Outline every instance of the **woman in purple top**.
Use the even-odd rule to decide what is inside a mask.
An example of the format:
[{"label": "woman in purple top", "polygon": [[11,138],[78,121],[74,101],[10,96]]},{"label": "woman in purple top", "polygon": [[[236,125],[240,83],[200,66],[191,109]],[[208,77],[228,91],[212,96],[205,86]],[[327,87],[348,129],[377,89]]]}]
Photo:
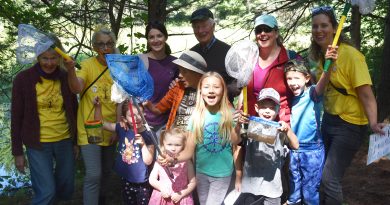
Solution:
[{"label": "woman in purple top", "polygon": [[[147,57],[148,70],[154,81],[154,93],[150,101],[154,104],[158,103],[162,99],[169,89],[169,85],[177,76],[178,78],[179,71],[176,65],[171,62],[177,58],[171,55],[171,51],[169,46],[166,42],[168,37],[168,34],[165,26],[161,23],[157,21],[153,21],[148,24],[146,28],[145,35],[147,39],[147,53],[143,56]],[[169,112],[160,115],[156,115],[146,109],[145,114],[146,119],[156,133],[157,136],[159,136],[160,131],[165,125],[168,119]]]}]

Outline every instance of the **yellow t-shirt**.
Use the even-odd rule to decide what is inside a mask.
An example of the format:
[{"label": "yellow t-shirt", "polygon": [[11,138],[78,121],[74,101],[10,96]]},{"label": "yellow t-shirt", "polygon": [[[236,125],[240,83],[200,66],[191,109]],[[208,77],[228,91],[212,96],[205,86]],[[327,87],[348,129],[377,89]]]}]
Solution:
[{"label": "yellow t-shirt", "polygon": [[[116,104],[111,101],[111,87],[113,83],[112,79],[108,70],[86,91],[83,97],[79,103],[77,118],[78,140],[78,145],[84,145],[88,144],[87,135],[86,131],[84,127],[84,121],[94,119],[94,112],[91,110],[95,107],[92,102],[95,97],[98,96],[102,105],[102,114],[105,122],[116,122]],[[97,61],[96,57],[91,57],[91,58],[84,60],[81,64],[82,69],[77,71],[77,77],[84,79],[84,90],[103,72],[106,67],[102,65]],[[107,131],[103,131],[103,142],[97,145],[108,146],[109,144],[110,138],[114,133]],[[88,119],[89,113],[90,115]]]},{"label": "yellow t-shirt", "polygon": [[[364,125],[369,123],[362,104],[359,100],[355,89],[360,86],[365,85],[372,85],[372,83],[364,55],[352,46],[342,43],[338,49],[338,57],[335,63],[330,66],[331,74],[330,80],[336,88],[345,88],[349,95],[347,97],[338,91],[329,83],[324,94],[324,108],[326,112],[335,115],[339,115],[344,120],[350,123],[358,125]],[[320,66],[322,72],[323,66],[321,63]]]},{"label": "yellow t-shirt", "polygon": [[56,142],[70,137],[70,132],[69,125],[66,118],[65,111],[63,103],[63,98],[61,94],[61,84],[59,80],[49,80],[41,77],[42,83],[36,83],[37,104],[38,112],[40,123],[40,142]]}]

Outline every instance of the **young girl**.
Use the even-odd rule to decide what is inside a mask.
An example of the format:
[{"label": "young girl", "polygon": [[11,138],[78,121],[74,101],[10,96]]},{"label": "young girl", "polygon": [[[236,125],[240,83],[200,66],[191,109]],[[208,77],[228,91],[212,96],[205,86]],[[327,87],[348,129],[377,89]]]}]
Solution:
[{"label": "young girl", "polygon": [[[287,204],[319,204],[319,188],[321,180],[322,170],[324,163],[325,155],[323,139],[320,130],[320,120],[322,105],[322,95],[329,80],[330,76],[330,72],[324,72],[316,85],[308,85],[311,77],[310,72],[302,61],[290,60],[285,64],[285,74],[288,85],[294,96],[292,103],[291,127],[298,138],[300,146],[298,150],[292,150],[290,155],[289,176],[290,191]],[[335,53],[334,49],[328,49],[333,52],[328,52],[328,58]]]},{"label": "young girl", "polygon": [[[129,102],[127,99],[122,105],[122,122],[127,123],[127,125],[130,129],[126,130],[120,126],[120,123],[113,123],[103,122],[103,129],[117,133],[119,139],[114,169],[122,179],[123,183],[122,196],[125,205],[134,204],[140,205],[143,204],[148,204],[150,196],[151,190],[148,180],[149,175],[148,166],[153,162],[154,150],[154,146],[152,142],[151,135],[146,131],[142,124],[142,120],[141,115],[144,113],[139,113],[134,104],[132,112],[133,110],[137,130],[139,134],[135,135],[133,130],[131,113],[129,109]],[[102,119],[101,112],[101,106],[98,98],[95,98],[94,102],[95,106],[95,120]]]},{"label": "young girl", "polygon": [[[299,145],[297,138],[287,123],[283,121],[279,121],[281,126],[275,137],[274,143],[268,143],[250,138],[244,140],[242,144],[244,149],[240,149],[238,155],[236,163],[237,168],[243,169],[242,178],[240,169],[237,171],[236,182],[236,188],[242,192],[235,204],[238,205],[261,204],[267,205],[276,204],[281,204],[281,196],[283,192],[282,183],[281,170],[284,162],[285,154],[284,144],[287,139],[291,149],[298,149]],[[264,88],[259,93],[255,109],[260,118],[274,122],[278,114],[280,103],[280,96],[278,92],[272,88]],[[248,121],[246,114],[242,113],[239,123],[247,123]],[[242,157],[244,155],[244,165],[242,167]],[[245,150],[245,155],[243,152]]]},{"label": "young girl", "polygon": [[196,170],[197,190],[200,204],[220,204],[222,203],[228,189],[233,169],[232,144],[238,144],[239,138],[233,124],[233,109],[229,103],[227,96],[226,84],[221,76],[215,72],[208,72],[203,75],[198,84],[196,105],[188,125],[189,137],[186,143],[186,148],[177,158],[166,156],[165,160],[161,160],[162,163],[180,161],[191,158],[195,151],[196,165]]},{"label": "young girl", "polygon": [[[149,202],[150,205],[161,204],[170,205],[168,204],[193,205],[194,203],[191,193],[196,188],[196,182],[193,164],[191,160],[189,160],[176,164],[172,167],[169,167],[170,172],[174,175],[173,179],[169,177],[165,169],[160,164],[156,163],[155,164],[149,178],[149,182],[154,188],[152,195]],[[184,131],[178,128],[173,128],[162,132],[160,139],[160,146],[162,147],[162,151],[171,156],[176,157],[185,147],[186,137]]]}]

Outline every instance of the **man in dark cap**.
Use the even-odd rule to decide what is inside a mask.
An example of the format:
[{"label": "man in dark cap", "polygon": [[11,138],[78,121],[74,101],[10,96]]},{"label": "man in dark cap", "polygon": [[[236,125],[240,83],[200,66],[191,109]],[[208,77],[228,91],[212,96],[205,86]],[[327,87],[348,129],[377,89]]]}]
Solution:
[{"label": "man in dark cap", "polygon": [[236,85],[236,80],[228,75],[226,71],[225,62],[225,58],[227,53],[230,48],[229,45],[215,38],[214,34],[215,28],[214,14],[209,9],[205,8],[200,8],[193,12],[191,16],[191,22],[195,37],[196,37],[199,43],[190,49],[202,55],[202,56],[206,61],[208,67],[208,71],[213,71],[217,72],[222,75],[227,85],[228,89],[229,101],[233,102],[235,96],[239,95],[240,91]]}]

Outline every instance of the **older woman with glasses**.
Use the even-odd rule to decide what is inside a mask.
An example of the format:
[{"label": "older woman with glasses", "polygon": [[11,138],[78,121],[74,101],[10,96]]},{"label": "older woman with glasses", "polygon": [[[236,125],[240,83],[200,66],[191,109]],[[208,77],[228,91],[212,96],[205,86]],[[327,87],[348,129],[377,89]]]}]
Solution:
[{"label": "older woman with glasses", "polygon": [[68,78],[72,92],[80,94],[80,100],[77,118],[78,138],[78,144],[80,147],[84,162],[86,175],[84,179],[83,196],[84,204],[88,204],[95,205],[99,203],[104,203],[106,193],[108,189],[107,184],[113,165],[115,153],[115,145],[116,137],[115,133],[107,131],[103,131],[102,141],[89,141],[84,123],[87,120],[93,120],[89,117],[94,105],[92,104],[94,97],[99,97],[102,107],[102,114],[105,122],[116,122],[116,104],[111,101],[111,87],[113,82],[107,69],[107,63],[105,57],[106,54],[116,53],[116,38],[113,32],[105,28],[100,28],[92,35],[92,46],[97,55],[81,62],[82,69],[76,72],[74,69],[69,70]]},{"label": "older woman with glasses", "polygon": [[339,41],[338,48],[331,48],[338,24],[332,8],[328,6],[313,8],[312,15],[312,41],[310,49],[310,58],[318,63],[319,69],[323,70],[324,56],[327,50],[338,49],[334,56],[333,64],[330,66],[331,72],[330,82],[327,86],[324,96],[324,113],[322,123],[322,132],[324,140],[326,159],[323,171],[322,179],[323,195],[323,204],[339,205],[343,203],[342,187],[341,182],[346,169],[350,164],[355,154],[359,148],[367,134],[368,124],[373,132],[382,133],[383,124],[377,122],[377,104],[371,88],[372,82],[368,70],[364,55],[348,43],[342,35]]}]

